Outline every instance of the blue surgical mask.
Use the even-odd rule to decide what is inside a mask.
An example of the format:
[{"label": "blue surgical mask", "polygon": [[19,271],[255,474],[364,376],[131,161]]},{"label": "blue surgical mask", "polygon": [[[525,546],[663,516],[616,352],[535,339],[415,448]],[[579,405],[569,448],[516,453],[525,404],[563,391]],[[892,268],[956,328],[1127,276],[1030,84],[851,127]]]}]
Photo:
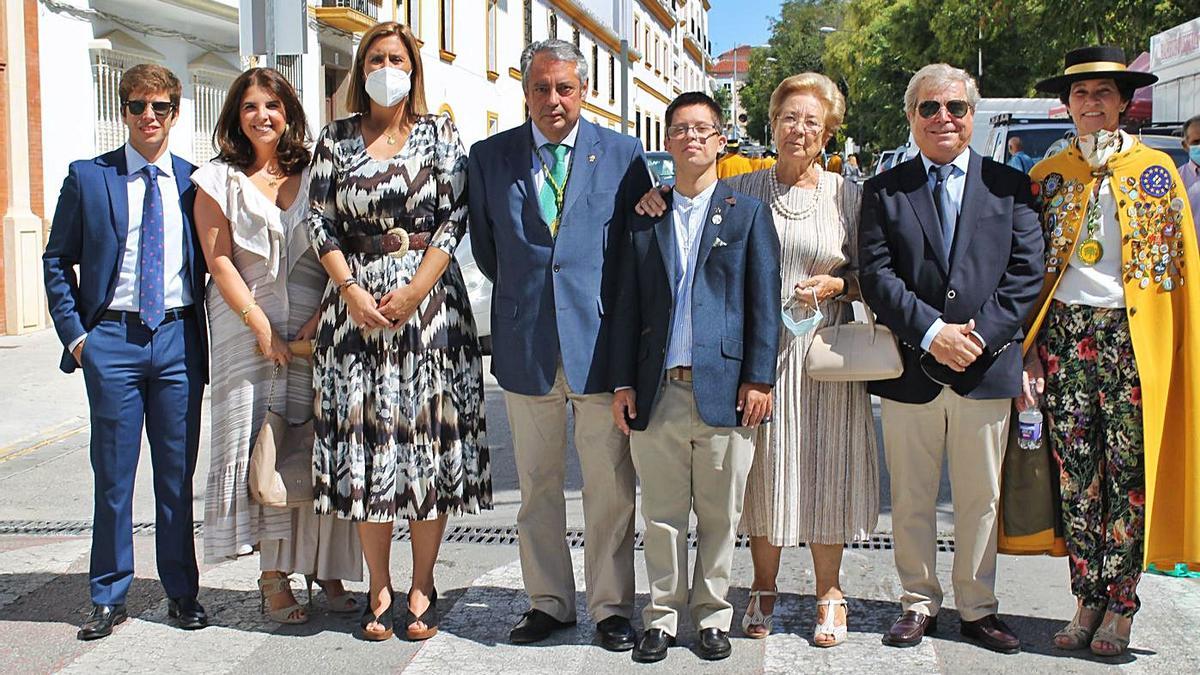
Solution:
[{"label": "blue surgical mask", "polygon": [[1188,149],[1190,160],[1200,166],[1200,144],[1196,145],[1191,145]]},{"label": "blue surgical mask", "polygon": [[814,308],[813,314],[807,318],[798,320],[793,315],[793,308],[798,306],[794,297],[785,304],[781,313],[782,320],[786,328],[796,336],[801,337],[813,331],[820,323],[824,317],[817,303],[817,297],[815,289],[810,289],[812,293]]}]

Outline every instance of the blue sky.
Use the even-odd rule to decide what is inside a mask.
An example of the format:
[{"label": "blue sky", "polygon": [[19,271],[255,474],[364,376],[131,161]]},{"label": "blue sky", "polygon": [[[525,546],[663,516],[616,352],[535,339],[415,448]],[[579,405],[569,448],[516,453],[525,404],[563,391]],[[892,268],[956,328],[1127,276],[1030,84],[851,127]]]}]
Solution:
[{"label": "blue sky", "polygon": [[711,8],[708,15],[713,58],[739,44],[764,45],[770,36],[768,17],[778,17],[780,5],[779,0],[711,0]]}]

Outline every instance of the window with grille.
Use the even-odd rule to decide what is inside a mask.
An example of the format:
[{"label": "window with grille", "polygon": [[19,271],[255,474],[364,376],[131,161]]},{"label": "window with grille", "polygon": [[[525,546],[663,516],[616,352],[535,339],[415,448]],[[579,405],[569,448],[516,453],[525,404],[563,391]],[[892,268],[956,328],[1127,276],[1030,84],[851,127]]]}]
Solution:
[{"label": "window with grille", "polygon": [[199,165],[208,161],[217,154],[213,142],[213,135],[226,96],[234,79],[208,72],[192,72],[193,85],[194,127],[192,150],[192,163]]},{"label": "window with grille", "polygon": [[125,71],[138,63],[147,62],[144,57],[112,50],[93,50],[92,57],[93,82],[96,103],[95,136],[96,152],[100,154],[119,148],[127,141],[127,129],[123,122],[121,104],[119,94],[119,82]]},{"label": "window with grille", "polygon": [[299,54],[289,56],[276,56],[276,68],[292,86],[296,93],[298,100],[303,101],[302,90],[303,81],[302,72],[302,58]]}]

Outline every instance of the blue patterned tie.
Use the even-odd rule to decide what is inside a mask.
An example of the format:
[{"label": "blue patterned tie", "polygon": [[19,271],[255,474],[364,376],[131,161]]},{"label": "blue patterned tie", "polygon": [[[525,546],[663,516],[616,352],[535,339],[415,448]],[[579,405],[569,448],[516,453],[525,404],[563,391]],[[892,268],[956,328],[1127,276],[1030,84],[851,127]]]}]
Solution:
[{"label": "blue patterned tie", "polygon": [[140,239],[139,272],[139,301],[140,313],[143,323],[151,329],[156,329],[164,320],[164,218],[161,194],[157,183],[158,169],[153,165],[146,165],[141,172],[146,179],[146,188],[144,197]]},{"label": "blue patterned tie", "polygon": [[954,166],[950,164],[940,166],[932,165],[929,170],[934,180],[932,191],[943,235],[944,259],[948,262],[950,257],[956,226],[957,213],[952,202],[946,182],[953,172]]}]

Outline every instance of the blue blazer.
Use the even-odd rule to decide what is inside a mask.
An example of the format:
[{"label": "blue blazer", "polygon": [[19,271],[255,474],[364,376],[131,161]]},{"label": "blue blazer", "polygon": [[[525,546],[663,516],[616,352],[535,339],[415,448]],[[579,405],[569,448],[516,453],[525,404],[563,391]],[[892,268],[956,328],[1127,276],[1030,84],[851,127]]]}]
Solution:
[{"label": "blue blazer", "polygon": [[[712,427],[735,427],[741,424],[736,408],[738,387],[743,383],[775,385],[781,315],[780,243],[769,209],[754,198],[734,191],[721,180],[715,188],[701,234],[692,291],[692,361],[695,401],[702,420]],[[636,392],[637,419],[627,420],[631,429],[646,429],[663,380],[675,306],[673,275],[677,253],[669,194],[668,208],[660,218],[634,217],[622,258],[622,290],[617,307],[612,359],[618,386],[632,386]]]},{"label": "blue blazer", "polygon": [[975,329],[985,342],[986,352],[961,375],[950,375],[956,394],[981,399],[1017,397],[1021,384],[1023,324],[1040,291],[1043,278],[1043,239],[1027,174],[981,156],[971,151],[959,219],[948,267],[942,256],[943,237],[923,163],[918,156],[865,182],[859,236],[859,281],[863,298],[900,340],[904,371],[900,378],[868,383],[869,392],[888,399],[917,404],[933,400],[943,388],[922,370],[920,341],[937,317],[951,324],[975,320]]},{"label": "blue blazer", "polygon": [[541,215],[532,167],[533,140],[530,122],[475,143],[470,152],[468,175],[471,247],[480,270],[493,282],[492,310],[492,371],[503,389],[525,395],[545,395],[554,383],[560,357],[571,391],[582,394],[612,391],[608,346],[612,305],[617,294],[618,254],[634,204],[652,186],[639,139],[609,131],[580,118],[558,235],[553,237]]},{"label": "blue blazer", "polygon": [[[128,203],[126,163],[123,146],[96,158],[72,162],[60,193],[43,259],[45,287],[51,316],[64,349],[60,367],[67,374],[75,371],[78,365],[66,346],[96,325],[112,301],[128,234]],[[195,312],[203,340],[204,370],[207,379],[208,341],[204,301],[206,266],[192,220],[195,189],[189,177],[195,166],[172,154],[172,163],[179,194],[184,229],[185,260],[190,280]],[[78,278],[73,268],[79,266]]]}]

